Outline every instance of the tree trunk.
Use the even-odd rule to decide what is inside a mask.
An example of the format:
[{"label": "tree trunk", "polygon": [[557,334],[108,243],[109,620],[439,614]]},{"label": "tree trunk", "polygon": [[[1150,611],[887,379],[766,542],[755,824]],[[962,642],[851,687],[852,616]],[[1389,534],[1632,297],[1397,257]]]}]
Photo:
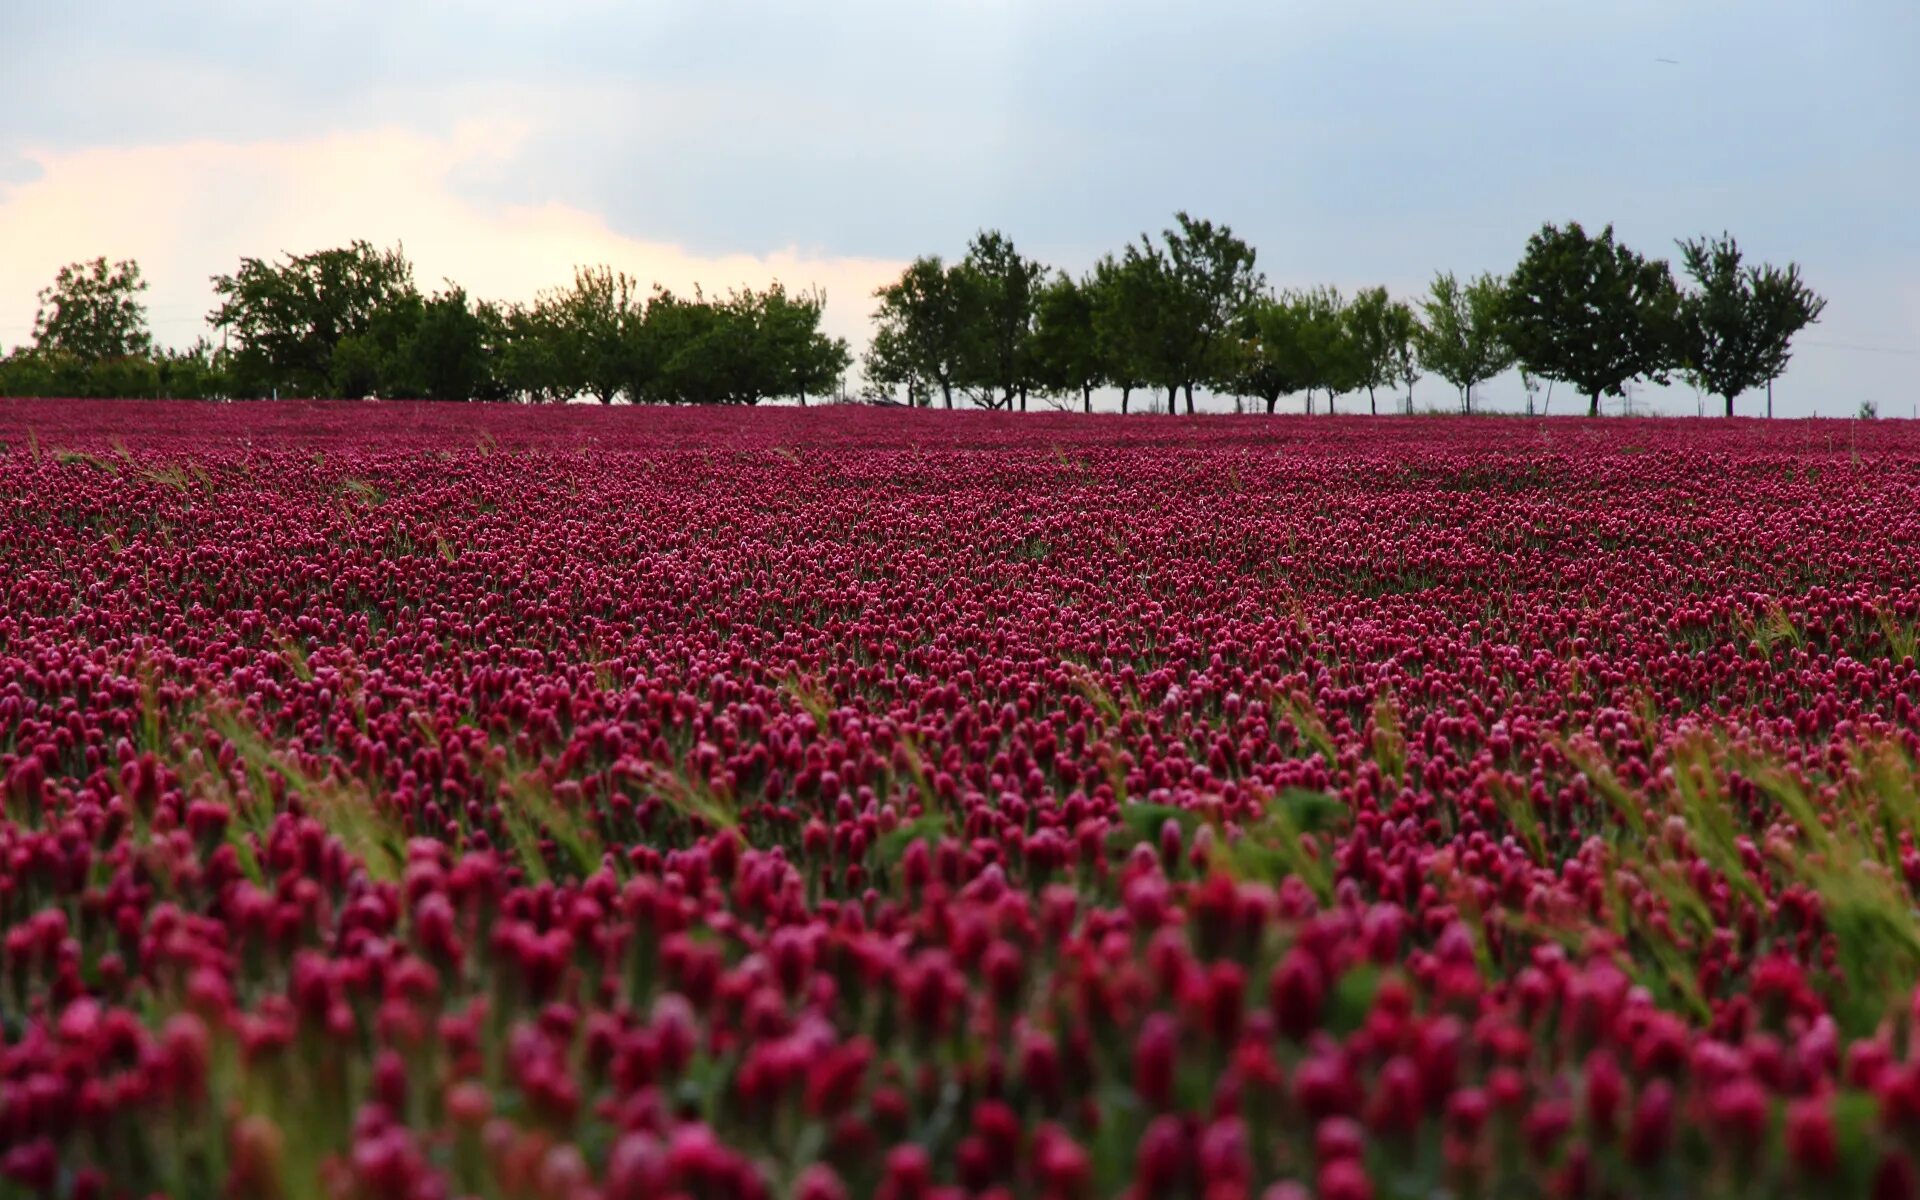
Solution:
[{"label": "tree trunk", "polygon": [[1122,415],[1128,415],[1129,409],[1130,393],[1133,385],[1127,384],[1122,386],[1122,405],[1121,409]]},{"label": "tree trunk", "polygon": [[1601,393],[1597,390],[1590,395],[1589,417],[1598,417],[1600,414]]},{"label": "tree trunk", "polygon": [[949,410],[953,408],[952,388],[951,382],[943,379],[942,384],[944,403],[945,408]]},{"label": "tree trunk", "polygon": [[1370,414],[1374,416],[1378,415],[1377,403],[1375,393],[1374,386],[1370,383],[1368,387]]},{"label": "tree trunk", "polygon": [[1185,396],[1186,414],[1190,416],[1195,415],[1194,400],[1194,392],[1192,382],[1188,382],[1185,386]]},{"label": "tree trunk", "polygon": [[1767,385],[1767,403],[1766,414],[1769,419],[1773,418],[1773,385],[1772,380],[1768,380]]},{"label": "tree trunk", "polygon": [[1022,385],[1019,390],[1019,409],[1023,413],[1027,411],[1028,392],[1026,386]]},{"label": "tree trunk", "polygon": [[798,393],[799,406],[803,408],[807,407],[807,403],[806,394],[803,387]]},{"label": "tree trunk", "polygon": [[1266,414],[1270,416],[1274,414],[1279,396],[1277,393],[1264,398],[1265,408]]},{"label": "tree trunk", "polygon": [[1173,384],[1169,385],[1167,404],[1168,404],[1168,415],[1178,416],[1178,386]]},{"label": "tree trunk", "polygon": [[1327,416],[1337,415],[1335,405],[1335,393],[1333,389],[1329,387],[1328,396]]},{"label": "tree trunk", "polygon": [[1084,382],[1082,386],[1083,394],[1083,408],[1085,413],[1091,414],[1091,385]]},{"label": "tree trunk", "polygon": [[1734,401],[1732,396],[1725,397],[1725,416],[1729,418],[1734,417]]}]

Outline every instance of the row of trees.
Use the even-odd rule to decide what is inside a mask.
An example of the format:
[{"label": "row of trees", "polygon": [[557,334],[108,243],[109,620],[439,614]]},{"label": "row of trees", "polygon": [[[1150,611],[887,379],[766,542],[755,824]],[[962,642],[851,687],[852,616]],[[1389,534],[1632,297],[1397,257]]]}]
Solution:
[{"label": "row of trees", "polygon": [[[1748,265],[1730,235],[1679,242],[1688,287],[1678,285],[1668,265],[1618,243],[1610,226],[1592,237],[1576,223],[1540,229],[1509,276],[1440,274],[1413,304],[1374,286],[1348,298],[1333,286],[1275,293],[1256,267],[1256,251],[1226,227],[1181,212],[1158,240],[1144,235],[1079,277],[1045,269],[997,231],[980,232],[957,263],[923,256],[877,293],[876,331],[863,368],[875,399],[905,391],[906,402],[1025,410],[1033,394],[1091,405],[1096,388],[1117,388],[1125,412],[1137,390],[1165,391],[1168,412],[1202,388],[1275,409],[1282,398],[1304,393],[1306,411],[1362,390],[1376,413],[1381,393],[1406,396],[1427,373],[1452,383],[1470,413],[1476,387],[1518,365],[1529,399],[1561,382],[1588,399],[1590,414],[1633,382],[1682,376],[1727,405],[1785,371],[1792,341],[1825,307],[1792,266]],[[138,264],[100,260],[65,267],[42,295],[31,344],[0,361],[0,395],[361,396],[553,401],[591,395],[601,402],[738,404],[827,393],[852,362],[846,343],[820,331],[824,296],[781,287],[682,297],[605,267],[577,269],[572,282],[522,305],[475,302],[456,284],[425,295],[404,252],[361,243],[273,260],[243,259],[236,273],[213,277],[220,348],[204,340],[185,350],[157,350],[148,331]]]},{"label": "row of trees", "polygon": [[1542,384],[1565,383],[1588,399],[1590,415],[1636,380],[1666,383],[1676,374],[1723,400],[1731,416],[1735,397],[1772,382],[1786,369],[1793,335],[1818,319],[1825,302],[1806,287],[1796,266],[1747,265],[1731,236],[1679,242],[1690,287],[1681,288],[1664,260],[1646,258],[1617,241],[1611,226],[1592,237],[1578,224],[1546,225],[1529,240],[1519,266],[1507,277],[1486,274],[1464,281],[1442,272],[1416,304],[1394,299],[1380,286],[1347,298],[1333,286],[1275,293],[1257,269],[1255,250],[1223,226],[1181,213],[1157,241],[1144,235],[1078,278],[1043,268],[995,230],[976,235],[958,263],[923,256],[877,293],[876,333],[864,365],[870,386],[905,390],[907,402],[1026,409],[1030,394],[1075,398],[1090,412],[1095,388],[1116,387],[1125,412],[1136,389],[1165,391],[1168,411],[1194,411],[1195,387],[1261,403],[1270,414],[1283,397],[1304,393],[1307,413],[1323,393],[1330,413],[1338,396],[1366,391],[1370,410],[1378,413],[1380,393],[1403,389],[1411,412],[1413,385],[1427,373],[1450,382],[1470,413],[1476,387],[1518,365],[1531,407]]},{"label": "row of trees", "polygon": [[607,404],[620,397],[636,403],[752,404],[766,398],[819,396],[835,387],[852,359],[845,341],[821,333],[822,294],[793,294],[777,283],[764,291],[736,290],[723,297],[681,296],[657,287],[645,295],[632,277],[605,267],[577,269],[571,285],[546,291],[529,304],[476,303],[457,285],[423,295],[404,252],[358,242],[346,247],[284,257],[276,263],[247,257],[235,273],[213,278],[218,304],[208,319],[223,335],[220,349],[203,340],[185,351],[155,350],[141,297],[147,286],[137,263],[100,260],[65,267],[41,295],[33,342],[0,361],[0,395],[210,397],[325,396],[552,401],[590,395]]}]

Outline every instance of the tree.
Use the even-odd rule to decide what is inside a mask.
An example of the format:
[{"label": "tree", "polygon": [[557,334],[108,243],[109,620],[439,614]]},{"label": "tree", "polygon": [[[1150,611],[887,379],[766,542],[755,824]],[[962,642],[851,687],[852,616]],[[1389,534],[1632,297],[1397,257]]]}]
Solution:
[{"label": "tree", "polygon": [[738,288],[723,299],[709,299],[698,288],[690,299],[659,289],[647,303],[643,324],[649,375],[646,386],[633,394],[635,402],[753,405],[772,397],[797,396],[804,405],[806,394],[831,390],[851,361],[845,342],[818,331],[825,298],[818,292],[793,295],[777,282],[765,291]]},{"label": "tree", "polygon": [[794,396],[803,407],[809,394],[824,395],[834,388],[853,361],[846,340],[824,334],[819,327],[824,312],[825,294],[817,290],[798,295],[790,294],[777,281],[768,289],[746,302],[754,323],[756,354],[766,365],[767,396]]},{"label": "tree", "polygon": [[1281,397],[1303,389],[1311,373],[1302,348],[1296,307],[1291,301],[1270,295],[1258,296],[1244,314],[1232,387],[1236,393],[1261,399],[1268,415],[1273,414]]},{"label": "tree", "polygon": [[555,355],[560,383],[569,396],[587,392],[605,406],[623,394],[636,403],[650,386],[652,365],[643,322],[647,307],[640,297],[638,280],[604,265],[595,267],[576,267],[572,286],[548,292],[539,301],[547,310],[546,320],[555,335]]},{"label": "tree", "polygon": [[910,346],[898,327],[884,326],[876,329],[862,361],[862,371],[868,383],[890,396],[893,388],[904,385],[907,392],[907,406],[912,407],[924,406],[931,398],[931,383],[920,374]]},{"label": "tree", "polygon": [[373,312],[362,329],[341,338],[329,358],[329,381],[320,391],[339,397],[378,397],[388,399],[413,399],[422,396],[409,356],[411,342],[422,318],[425,302],[416,292],[396,297]]},{"label": "tree", "polygon": [[742,321],[732,320],[722,306],[707,302],[697,288],[693,298],[682,298],[665,289],[657,289],[646,305],[643,329],[652,363],[646,388],[632,394],[633,402],[708,404],[726,402],[744,387],[739,378],[745,372],[751,334]]},{"label": "tree", "polygon": [[1145,362],[1154,382],[1169,389],[1169,413],[1174,412],[1174,391],[1184,389],[1187,414],[1193,415],[1195,383],[1225,386],[1231,383],[1236,332],[1246,311],[1264,288],[1264,279],[1255,268],[1255,251],[1226,226],[1192,218],[1183,210],[1175,215],[1176,227],[1163,230],[1164,251],[1156,249],[1143,234],[1140,244],[1126,247],[1126,261],[1138,265],[1136,302],[1151,297],[1158,307],[1145,348]]},{"label": "tree", "polygon": [[208,321],[232,335],[234,386],[243,393],[260,394],[273,389],[293,395],[316,395],[328,389],[334,377],[332,358],[342,339],[367,332],[376,312],[418,297],[410,265],[401,248],[379,251],[363,240],[346,247],[288,256],[278,265],[244,257],[236,274],[213,277],[214,292],[222,299]]},{"label": "tree", "polygon": [[969,274],[945,267],[937,255],[917,258],[895,283],[880,288],[875,294],[881,303],[873,315],[877,325],[876,344],[886,346],[884,360],[876,364],[885,375],[907,380],[924,380],[942,390],[945,408],[952,409],[953,390],[963,371],[969,333],[978,311]]},{"label": "tree", "polygon": [[494,398],[494,380],[488,345],[489,328],[485,317],[470,304],[464,289],[450,284],[447,290],[426,301],[405,348],[410,383],[417,394],[428,399],[465,400]]},{"label": "tree", "polygon": [[73,263],[60,268],[52,285],[38,292],[39,305],[33,325],[34,346],[37,352],[68,354],[85,363],[148,355],[153,346],[140,296],[148,287],[135,260],[124,260],[110,265],[104,256],[88,262]]},{"label": "tree", "polygon": [[1031,346],[1034,383],[1045,392],[1057,395],[1080,394],[1085,412],[1091,412],[1091,391],[1103,381],[1102,358],[1095,319],[1095,294],[1091,283],[1083,284],[1062,272],[1042,284],[1036,293],[1035,314]]},{"label": "tree", "polygon": [[1390,367],[1389,382],[1406,387],[1405,412],[1410,416],[1413,411],[1413,387],[1422,376],[1419,349],[1425,329],[1412,307],[1403,301],[1397,301],[1390,306],[1387,316]]},{"label": "tree", "polygon": [[1718,238],[1679,241],[1684,268],[1696,286],[1682,298],[1680,309],[1680,355],[1685,373],[1696,386],[1724,400],[1726,416],[1733,416],[1735,398],[1780,377],[1789,361],[1791,338],[1818,319],[1827,303],[1800,280],[1798,264],[1744,266],[1737,242],[1725,232]]},{"label": "tree", "polygon": [[1500,278],[1485,273],[1462,287],[1450,271],[1436,276],[1422,305],[1426,319],[1416,335],[1421,365],[1458,388],[1463,412],[1472,413],[1472,388],[1496,376],[1514,364],[1514,353],[1502,336],[1502,317],[1505,292]]},{"label": "tree", "polygon": [[971,301],[971,319],[967,325],[960,374],[966,384],[980,392],[987,407],[1011,409],[1017,396],[1024,412],[1031,375],[1031,345],[1036,286],[1045,275],[1039,262],[1022,257],[1009,239],[997,231],[981,231],[969,244],[966,256],[956,269],[962,282],[961,294]]},{"label": "tree", "polygon": [[1295,293],[1290,297],[1305,375],[1302,385],[1309,391],[1308,412],[1312,412],[1311,393],[1314,389],[1326,390],[1329,416],[1335,412],[1334,397],[1359,385],[1359,371],[1356,349],[1351,339],[1344,298],[1336,287],[1322,286]]},{"label": "tree", "polygon": [[1355,383],[1368,392],[1370,413],[1378,415],[1376,389],[1389,386],[1395,381],[1397,371],[1396,354],[1400,315],[1405,307],[1392,302],[1385,287],[1376,287],[1360,290],[1346,309],[1346,325]]},{"label": "tree", "polygon": [[228,355],[214,347],[203,337],[184,350],[166,350],[153,357],[158,373],[159,395],[166,398],[197,399],[224,397],[230,394],[228,375]]},{"label": "tree", "polygon": [[499,388],[505,397],[533,403],[560,403],[577,393],[566,380],[561,345],[562,333],[553,307],[537,302],[533,304],[481,305],[480,314],[490,327],[489,339],[495,346],[494,374]]},{"label": "tree", "polygon": [[1132,259],[1117,260],[1109,253],[1096,263],[1088,283],[1092,296],[1093,322],[1100,377],[1121,391],[1121,414],[1129,413],[1131,391],[1151,385],[1142,349],[1148,339],[1157,336],[1157,269],[1149,262]]},{"label": "tree", "polygon": [[1679,294],[1665,260],[1649,260],[1616,241],[1610,224],[1597,239],[1588,236],[1576,221],[1563,228],[1548,224],[1530,238],[1521,262],[1508,282],[1502,310],[1506,337],[1520,362],[1534,375],[1567,383],[1589,397],[1589,416],[1597,416],[1603,395],[1623,396],[1626,383],[1646,378],[1663,384],[1673,363],[1678,330]]}]

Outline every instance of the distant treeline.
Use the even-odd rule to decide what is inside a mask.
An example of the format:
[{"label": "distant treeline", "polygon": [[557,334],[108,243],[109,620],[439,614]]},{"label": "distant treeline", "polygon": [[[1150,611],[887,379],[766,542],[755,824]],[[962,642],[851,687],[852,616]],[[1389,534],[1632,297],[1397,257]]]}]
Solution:
[{"label": "distant treeline", "polygon": [[576,269],[572,284],[545,292],[528,305],[475,302],[457,285],[428,296],[419,291],[404,253],[357,242],[347,247],[285,257],[277,263],[247,257],[236,273],[213,278],[219,306],[208,316],[222,342],[200,341],[184,351],[154,348],[139,295],[148,287],[135,261],[74,263],[41,293],[33,343],[0,360],[0,395],[208,398],[360,397],[549,402],[590,395],[608,404],[618,397],[639,403],[752,404],[767,398],[820,396],[836,386],[852,360],[846,342],[821,333],[822,294],[793,294],[777,283],[763,291],[735,290],[724,297],[682,296],[658,287],[644,295],[633,278],[606,267]]},{"label": "distant treeline", "polygon": [[1365,391],[1372,412],[1402,388],[1409,413],[1414,382],[1429,373],[1455,386],[1462,411],[1472,412],[1474,387],[1518,365],[1531,409],[1543,381],[1567,383],[1598,413],[1601,399],[1640,379],[1664,382],[1677,373],[1727,403],[1784,372],[1793,335],[1817,319],[1825,302],[1805,288],[1797,267],[1747,266],[1730,235],[1679,243],[1691,288],[1681,289],[1665,261],[1647,259],[1617,242],[1610,226],[1595,238],[1575,224],[1541,227],[1512,274],[1466,280],[1442,272],[1416,304],[1395,300],[1380,286],[1346,297],[1333,286],[1275,293],[1256,268],[1256,251],[1222,225],[1180,214],[1157,241],[1144,235],[1077,278],[1023,258],[999,232],[981,232],[957,264],[924,256],[880,292],[876,334],[864,365],[869,384],[904,389],[910,403],[1026,409],[1030,394],[1071,398],[1090,412],[1095,388],[1117,388],[1125,412],[1135,391],[1165,392],[1167,411],[1194,411],[1195,388],[1254,401],[1272,413],[1283,397],[1304,394],[1308,414],[1322,393],[1331,412],[1338,396]]},{"label": "distant treeline", "polygon": [[[1226,227],[1181,213],[1158,239],[1143,235],[1078,278],[1022,256],[1002,232],[981,231],[956,263],[923,256],[877,293],[876,332],[863,364],[867,400],[1026,410],[1031,395],[1091,410],[1095,389],[1117,388],[1125,412],[1137,390],[1166,395],[1166,411],[1193,411],[1196,388],[1275,410],[1283,397],[1304,395],[1305,410],[1363,391],[1373,413],[1401,398],[1410,413],[1414,383],[1429,373],[1456,388],[1462,411],[1473,411],[1475,387],[1517,365],[1532,409],[1541,389],[1561,382],[1587,400],[1590,414],[1633,382],[1681,377],[1726,402],[1772,382],[1787,368],[1793,336],[1818,319],[1825,302],[1802,282],[1798,266],[1747,265],[1731,235],[1678,242],[1685,287],[1666,264],[1574,223],[1542,226],[1511,273],[1462,280],[1442,272],[1413,304],[1374,286],[1348,297],[1332,286],[1276,293],[1256,267],[1256,251]],[[245,258],[236,274],[215,276],[217,348],[205,339],[186,350],[155,350],[139,298],[146,285],[135,262],[73,264],[42,295],[32,343],[0,361],[0,394],[200,397],[361,396],[550,402],[585,397],[641,403],[750,403],[839,392],[851,358],[845,341],[821,333],[822,294],[737,290],[722,298],[651,291],[611,267],[577,268],[572,282],[524,304],[474,303],[458,286],[424,296],[403,253],[362,243],[270,261]]]}]

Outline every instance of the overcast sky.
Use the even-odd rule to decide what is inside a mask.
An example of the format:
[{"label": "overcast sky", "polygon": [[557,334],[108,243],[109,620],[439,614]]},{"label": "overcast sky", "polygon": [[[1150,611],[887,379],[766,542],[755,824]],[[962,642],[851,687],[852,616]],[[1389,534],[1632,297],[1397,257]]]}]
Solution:
[{"label": "overcast sky", "polygon": [[[1630,245],[1667,257],[1675,238],[1729,229],[1754,257],[1796,261],[1832,303],[1775,392],[1781,413],[1842,415],[1870,398],[1888,415],[1914,414],[1920,365],[1920,10],[1913,0],[1430,0],[1144,4],[1110,0],[822,0],[812,3],[651,0],[222,2],[0,2],[0,67],[9,109],[0,127],[0,345],[28,339],[37,292],[63,262],[103,254],[142,261],[156,335],[180,345],[203,333],[210,273],[232,271],[241,255],[311,250],[357,238],[404,243],[426,287],[452,276],[478,295],[513,300],[567,279],[575,262],[606,262],[667,285],[818,284],[828,291],[828,326],[864,345],[871,291],[917,253],[957,254],[978,227],[1000,227],[1030,256],[1076,271],[1182,208],[1226,222],[1251,241],[1272,284],[1421,289],[1436,269],[1506,271],[1542,220],[1612,223]],[[1683,386],[1644,397],[1665,411],[1693,412],[1695,396]],[[1486,391],[1496,407],[1517,407],[1521,389],[1509,378]],[[1420,402],[1448,402],[1451,388],[1428,379]]]}]

